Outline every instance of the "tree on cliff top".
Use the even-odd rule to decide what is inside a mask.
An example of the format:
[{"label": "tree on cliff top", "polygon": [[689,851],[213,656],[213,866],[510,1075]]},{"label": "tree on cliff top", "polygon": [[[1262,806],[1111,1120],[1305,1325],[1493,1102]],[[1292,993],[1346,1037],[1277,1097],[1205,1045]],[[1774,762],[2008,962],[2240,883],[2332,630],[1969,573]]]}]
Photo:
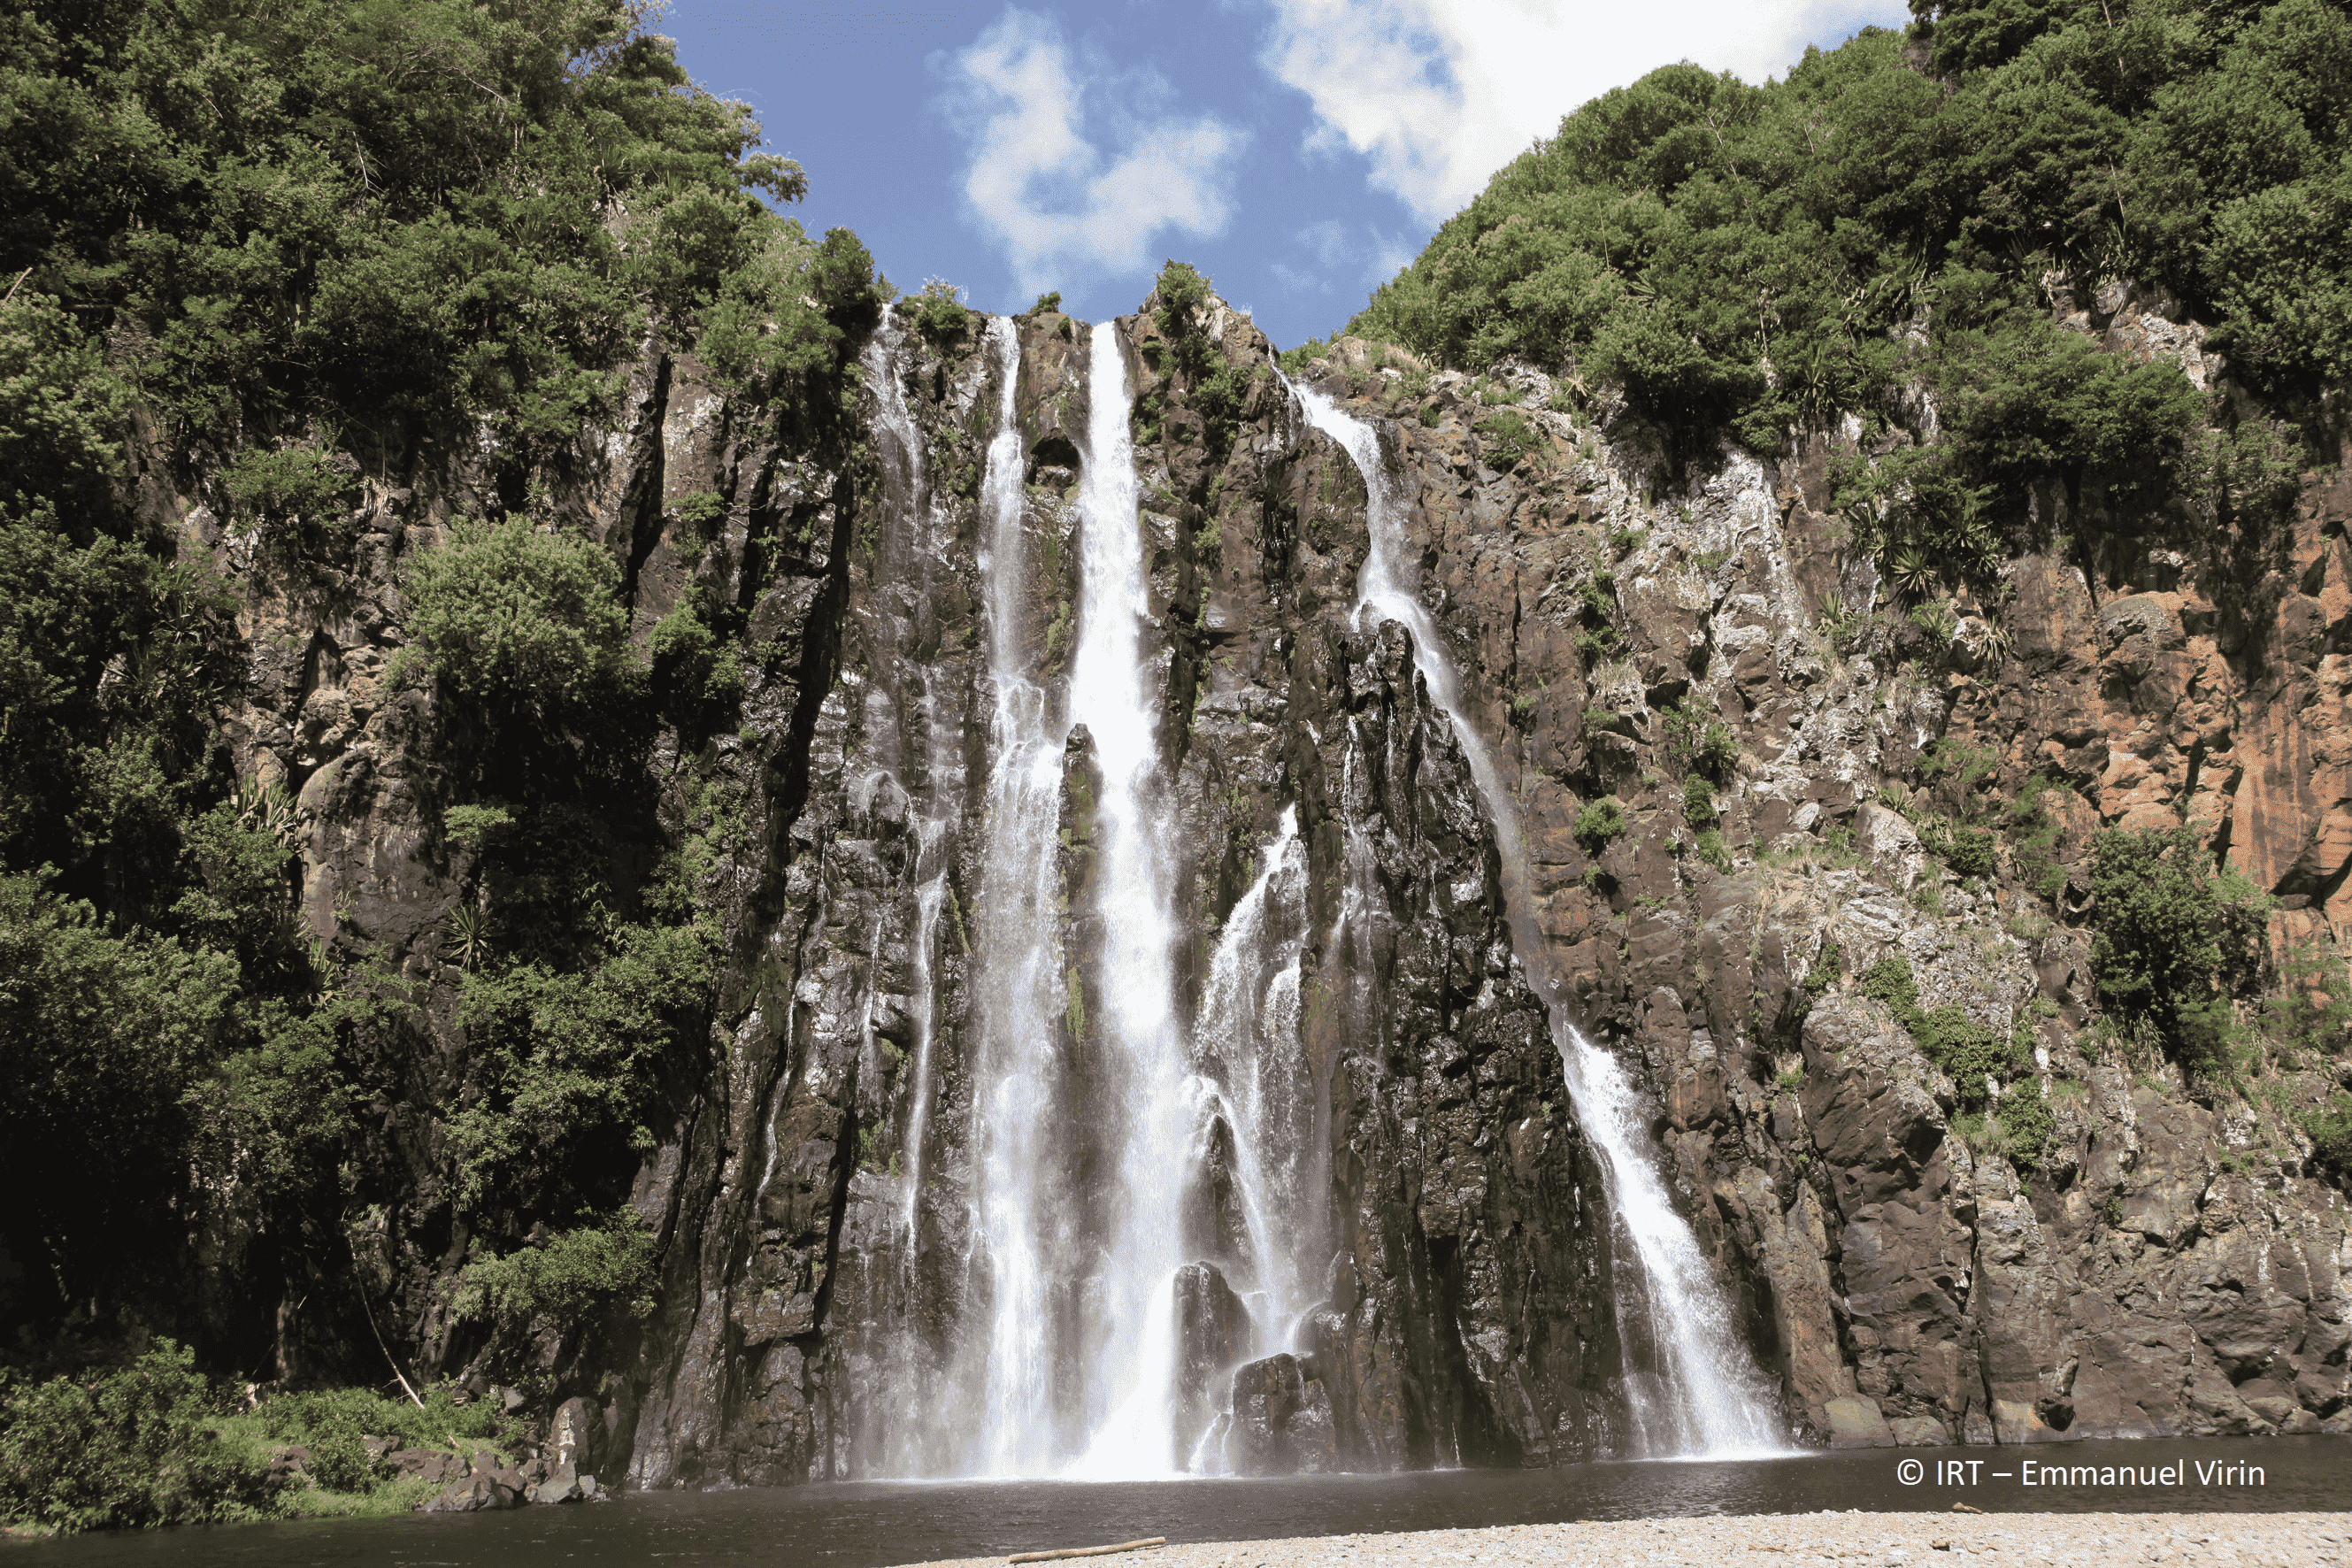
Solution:
[{"label": "tree on cliff top", "polygon": [[1755,88],[1685,63],[1664,68],[1568,114],[1556,135],[1508,164],[1350,324],[1349,330],[1476,370],[1507,354],[1623,388],[1634,406],[1696,448],[1717,432],[1765,451],[1844,412],[1891,419],[1898,379],[1924,379],[1942,401],[2010,403],[2054,371],[2075,405],[2061,451],[2005,447],[1981,473],[1961,457],[1966,484],[2011,484],[2019,469],[2083,481],[2155,468],[2191,407],[2158,383],[2169,366],[2095,370],[2051,321],[2050,279],[2126,278],[2168,288],[2215,330],[2241,380],[2271,395],[2300,399],[2352,374],[2352,18],[2322,0],[2243,5],[2210,0],[1984,0],[1921,4],[1911,37],[1868,28],[1831,54],[1812,50],[1780,81]]},{"label": "tree on cliff top", "polygon": [[693,89],[667,40],[643,30],[626,0],[423,0],[403,5],[319,0],[260,8],[218,1],[90,7],[40,0],[0,23],[0,91],[15,110],[0,130],[0,267],[62,303],[93,334],[115,334],[146,401],[169,412],[182,431],[224,442],[275,434],[322,410],[364,429],[393,416],[486,416],[509,446],[570,438],[583,414],[610,395],[609,366],[640,334],[647,310],[681,322],[711,300],[771,224],[757,194],[794,200],[805,186],[796,165],[753,151],[761,135],[746,107]]}]

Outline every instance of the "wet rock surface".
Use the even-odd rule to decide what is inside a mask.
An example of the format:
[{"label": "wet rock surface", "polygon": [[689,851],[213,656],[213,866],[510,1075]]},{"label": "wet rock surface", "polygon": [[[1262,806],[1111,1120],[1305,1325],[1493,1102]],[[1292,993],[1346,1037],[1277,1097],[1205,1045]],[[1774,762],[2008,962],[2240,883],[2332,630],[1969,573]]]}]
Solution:
[{"label": "wet rock surface", "polygon": [[[1964,623],[1948,657],[1842,654],[1821,616],[1880,591],[1829,509],[1830,440],[1773,464],[1734,451],[1667,479],[1655,434],[1558,411],[1546,377],[1503,367],[1539,449],[1493,451],[1458,376],[1426,384],[1346,343],[1311,374],[1377,431],[1408,513],[1421,588],[1524,826],[1527,882],[1565,1004],[1646,1086],[1661,1163],[1801,1435],[1847,1446],[2343,1430],[2352,1315],[2344,1202],[2290,1121],[2094,1048],[2082,857],[2100,825],[2201,824],[2280,903],[2280,943],[2327,934],[2351,917],[2352,479],[2306,482],[2285,559],[2247,595],[2221,593],[2161,548],[2120,563],[2030,554],[2004,567],[2003,640]],[[594,1467],[644,1487],[952,1470],[982,1388],[958,1353],[989,1308],[972,1252],[975,961],[991,714],[980,496],[998,387],[978,317],[959,335],[902,340],[878,362],[922,457],[815,452],[658,344],[636,371],[619,428],[589,434],[564,517],[628,558],[639,635],[695,588],[742,605],[754,644],[740,731],[664,765],[730,803],[725,961],[707,1059],[677,1081],[630,1199],[662,1241],[659,1303],[641,1329],[549,1351],[558,1393],[546,1478],[444,1477],[478,1508]],[[1344,453],[1304,425],[1246,318],[1215,308],[1214,352],[1250,379],[1236,424],[1221,434],[1192,410],[1148,312],[1119,323],[1135,392],[1147,639],[1177,870],[1179,1010],[1199,1008],[1209,950],[1288,806],[1307,866],[1296,1039],[1322,1097],[1318,1288],[1280,1355],[1246,1315],[1247,1255],[1221,1148],[1168,1183],[1185,1191],[1192,1250],[1218,1269],[1183,1288],[1185,1430],[1206,1431],[1228,1373],[1286,1363],[1304,1403],[1259,1423],[1297,1468],[1546,1462],[1609,1452],[1623,1421],[1624,1360],[1601,1177],[1504,914],[1504,866],[1453,727],[1415,674],[1408,633],[1350,616],[1366,543],[1364,484]],[[330,609],[250,580],[257,679],[237,734],[239,767],[296,790],[312,925],[371,945],[425,990],[436,1055],[415,1068],[419,1104],[453,1093],[464,1045],[437,934],[461,884],[439,835],[433,713],[381,685],[400,637],[397,563],[489,498],[461,470],[436,489],[374,496],[354,591]],[[1059,692],[1081,545],[1070,498],[1084,462],[1085,331],[1050,312],[1016,321],[1027,597],[1015,618]],[[1892,801],[1937,741],[1985,752],[2002,788],[2050,775],[2063,892],[2037,900],[2011,867],[1972,891],[1941,868]],[[2035,1172],[1972,1140],[1952,1083],[1854,977],[1900,953],[1922,995],[2006,1037],[2023,1016],[2056,1131]],[[1087,1059],[1091,762],[1078,735],[1063,766],[1061,1046]],[[433,1303],[466,1242],[386,1261],[413,1339],[469,1372]],[[1737,744],[1703,851],[1673,725],[1722,723]],[[1084,1225],[1102,1158],[1075,1068],[1053,1170]],[[2195,337],[2144,311],[2118,321],[2135,353],[2196,359]],[[1628,831],[1603,845],[1577,834],[1579,811],[1606,795],[1624,803]],[[428,1116],[388,1106],[383,1138],[425,1169]],[[720,521],[692,536],[669,508],[688,493],[718,498]]]}]

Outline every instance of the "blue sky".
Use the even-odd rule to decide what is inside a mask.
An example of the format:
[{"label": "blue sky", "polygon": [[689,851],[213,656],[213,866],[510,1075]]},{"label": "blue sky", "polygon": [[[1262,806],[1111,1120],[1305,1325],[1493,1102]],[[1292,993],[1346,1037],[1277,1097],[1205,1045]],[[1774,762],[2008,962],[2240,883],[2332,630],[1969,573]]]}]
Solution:
[{"label": "blue sky", "polygon": [[1680,58],[1756,80],[1781,73],[1811,43],[1832,47],[1863,25],[1901,26],[1907,10],[1884,0],[1139,0],[1007,5],[1004,0],[674,0],[653,26],[677,38],[681,63],[703,87],[752,105],[774,150],[804,164],[811,194],[793,212],[813,230],[853,227],[902,291],[944,278],[986,310],[1024,310],[1045,289],[1088,320],[1133,310],[1165,258],[1192,261],[1284,347],[1335,330],[1503,164],[1588,99]]}]

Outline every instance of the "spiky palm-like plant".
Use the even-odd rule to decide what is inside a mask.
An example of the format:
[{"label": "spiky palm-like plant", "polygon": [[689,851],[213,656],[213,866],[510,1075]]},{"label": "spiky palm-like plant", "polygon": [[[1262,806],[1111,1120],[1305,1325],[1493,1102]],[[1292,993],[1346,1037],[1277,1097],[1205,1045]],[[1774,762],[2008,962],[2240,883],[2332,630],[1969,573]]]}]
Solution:
[{"label": "spiky palm-like plant", "polygon": [[1916,545],[1908,545],[1897,552],[1889,566],[1889,574],[1897,591],[1913,599],[1924,598],[1933,588],[1937,576],[1936,569],[1925,552]]},{"label": "spiky palm-like plant", "polygon": [[490,952],[489,921],[487,912],[473,905],[460,904],[450,910],[443,948],[445,955],[459,963],[461,969],[470,970],[488,956]]}]

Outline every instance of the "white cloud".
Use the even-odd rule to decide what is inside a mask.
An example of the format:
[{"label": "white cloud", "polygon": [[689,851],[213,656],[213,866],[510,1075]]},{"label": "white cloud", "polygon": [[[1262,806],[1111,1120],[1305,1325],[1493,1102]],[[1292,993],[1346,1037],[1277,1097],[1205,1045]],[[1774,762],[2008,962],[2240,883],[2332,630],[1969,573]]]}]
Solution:
[{"label": "white cloud", "polygon": [[1350,237],[1346,226],[1336,220],[1328,219],[1311,225],[1298,232],[1297,238],[1326,268],[1337,267],[1349,256]]},{"label": "white cloud", "polygon": [[1308,225],[1295,233],[1294,243],[1317,264],[1312,269],[1275,263],[1268,268],[1290,293],[1310,290],[1331,293],[1334,276],[1352,288],[1385,282],[1414,258],[1414,247],[1371,226],[1350,226],[1330,218]]},{"label": "white cloud", "polygon": [[1078,281],[1070,275],[1150,268],[1156,234],[1170,227],[1202,238],[1220,233],[1230,219],[1231,165],[1247,138],[1215,116],[1165,113],[1173,93],[1156,71],[1118,71],[1103,59],[1074,53],[1053,18],[1010,5],[973,43],[943,62],[949,85],[939,104],[971,149],[962,188],[976,221],[1006,255],[1024,290]]},{"label": "white cloud", "polygon": [[1496,170],[1539,138],[1553,135],[1562,116],[1594,97],[1680,57],[1756,81],[1784,71],[1801,57],[1806,42],[1873,21],[1892,26],[1908,17],[1901,0],[1648,0],[1634,5],[1598,0],[1272,0],[1276,19],[1261,59],[1277,79],[1307,94],[1319,124],[1307,143],[1312,151],[1351,150],[1370,159],[1372,184],[1397,196],[1422,219],[1434,225],[1460,208]]}]

